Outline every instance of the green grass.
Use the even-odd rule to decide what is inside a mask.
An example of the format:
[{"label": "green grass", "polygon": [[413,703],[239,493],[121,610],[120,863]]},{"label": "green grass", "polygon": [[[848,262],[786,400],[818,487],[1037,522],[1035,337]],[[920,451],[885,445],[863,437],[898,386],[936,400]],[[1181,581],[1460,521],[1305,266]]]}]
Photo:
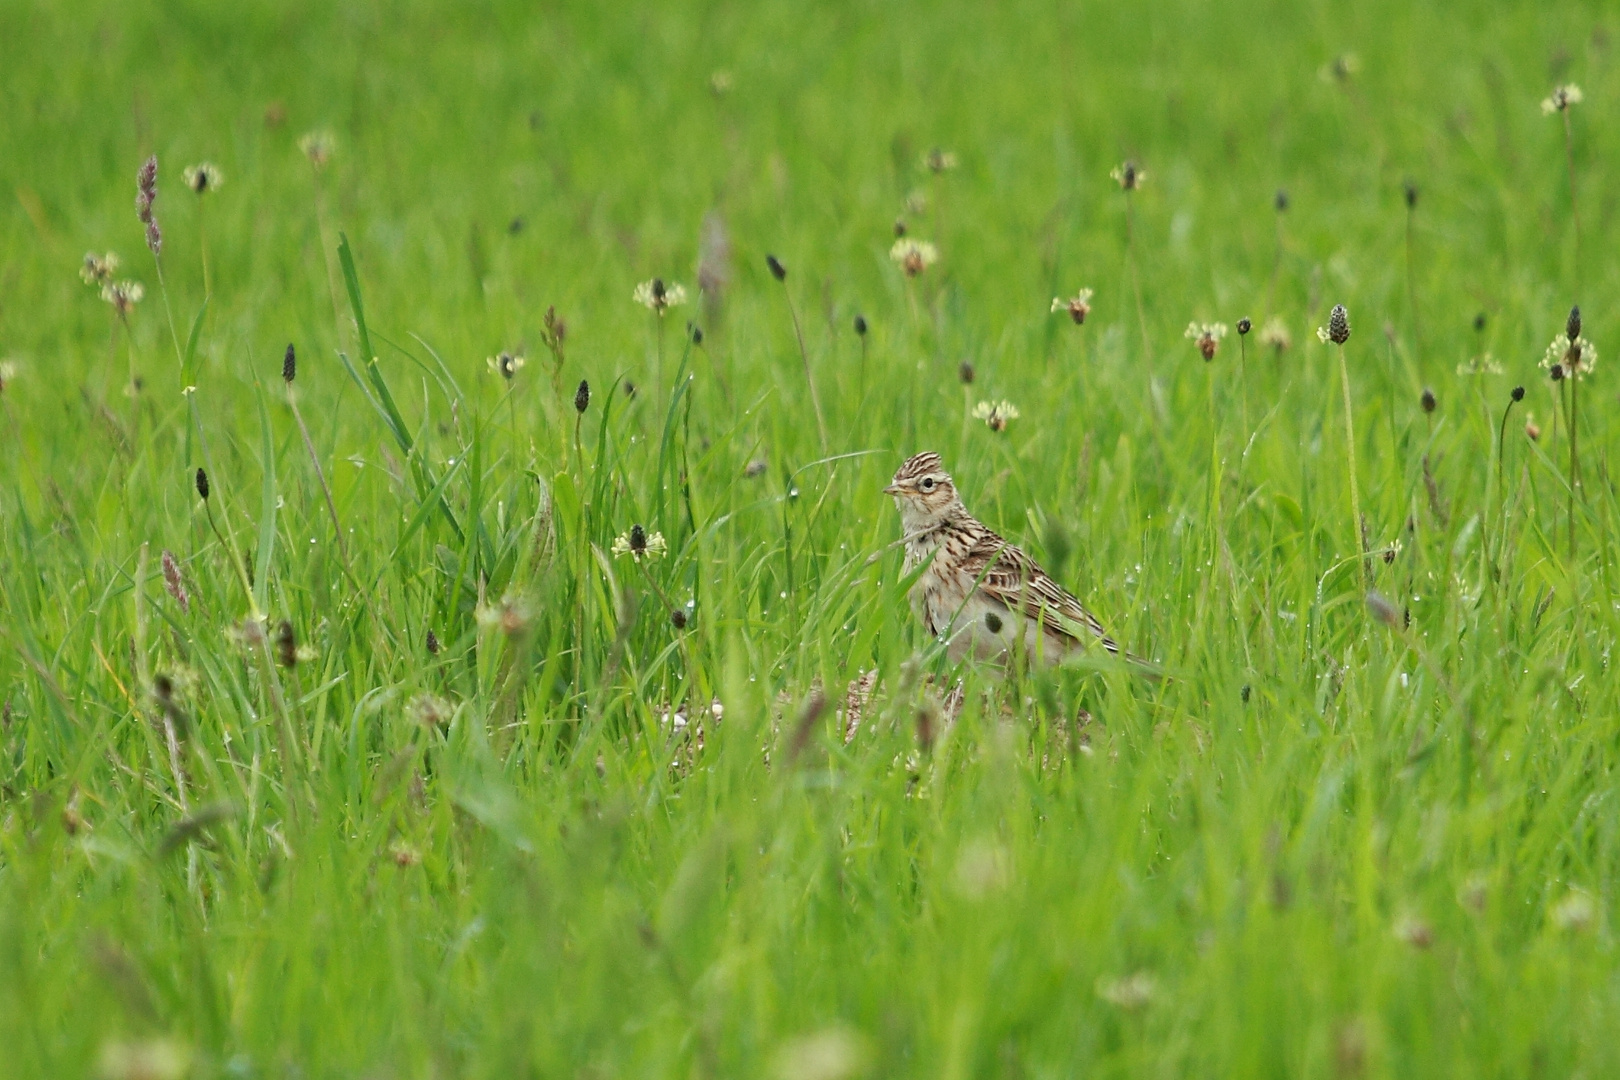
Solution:
[{"label": "green grass", "polygon": [[[1600,5],[908,5],[506,6],[16,3],[0,8],[0,355],[13,362],[0,417],[0,1074],[215,1076],[1605,1076],[1620,1071],[1614,919],[1620,855],[1614,646],[1620,621],[1613,385],[1619,20]],[[952,669],[910,616],[885,481],[906,454],[940,450],[975,512],[1029,549],[1170,679],[1080,668],[1011,678]],[[1567,426],[1538,361],[1576,299],[1603,357],[1580,397],[1582,494],[1569,553]],[[1357,477],[1378,608],[1357,559],[1339,358],[1313,332],[1344,302]],[[126,333],[76,272],[84,251],[113,249],[146,290]],[[136,166],[157,153],[165,292],[133,214]],[[1566,79],[1586,91],[1572,115],[1582,249],[1577,266],[1562,125],[1537,103]],[[1257,332],[1203,363],[1183,327],[1248,315]],[[897,216],[942,259],[910,283],[887,258]],[[721,300],[705,306],[695,276],[706,228],[729,250]],[[1129,156],[1150,174],[1135,200],[1133,280],[1123,197],[1108,171]],[[655,274],[688,289],[661,326],[630,294]],[[843,740],[844,687],[870,669],[879,677],[857,737]],[[635,523],[664,536],[669,554],[638,565],[610,548]],[[227,179],[201,202],[180,184],[181,166],[209,158]],[[975,403],[1006,398],[1022,413],[999,435],[970,416]],[[667,702],[702,716],[719,699],[699,743],[662,720]],[[828,421],[824,447],[810,406],[790,299]],[[1083,328],[1047,308],[1083,285],[1097,292]],[[297,145],[314,128],[335,134],[335,156],[317,173]],[[549,305],[568,326],[555,382],[542,335]],[[485,366],[503,348],[528,358],[510,386]],[[286,343],[297,345],[296,417],[279,373]],[[944,729],[938,696],[961,677],[966,705]],[[1255,340],[1274,315],[1294,340],[1280,355]],[[936,177],[921,162],[936,145],[960,160]],[[172,552],[187,602],[166,588],[162,553]],[[1503,374],[1458,374],[1487,350]],[[1496,438],[1512,385],[1529,393]]]}]

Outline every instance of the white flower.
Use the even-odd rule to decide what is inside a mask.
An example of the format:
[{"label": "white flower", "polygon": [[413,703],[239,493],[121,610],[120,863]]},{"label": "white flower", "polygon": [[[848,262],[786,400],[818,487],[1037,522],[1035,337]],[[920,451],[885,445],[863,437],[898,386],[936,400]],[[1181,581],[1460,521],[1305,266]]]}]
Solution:
[{"label": "white flower", "polygon": [[497,355],[487,359],[487,364],[491,372],[499,375],[509,382],[513,380],[517,372],[526,364],[526,360],[523,356],[504,351]]},{"label": "white flower", "polygon": [[616,558],[628,554],[638,563],[644,556],[650,559],[661,556],[667,552],[667,545],[661,533],[647,534],[642,526],[638,524],[632,526],[628,532],[616,538],[611,548],[612,553]]},{"label": "white flower", "polygon": [[1561,368],[1564,378],[1585,378],[1595,364],[1598,355],[1595,346],[1586,338],[1579,336],[1572,341],[1565,334],[1560,334],[1549,345],[1540,363],[1541,367],[1549,370],[1556,366]]},{"label": "white flower", "polygon": [[224,180],[223,174],[219,167],[209,162],[203,162],[184,168],[182,175],[183,183],[196,194],[202,195],[221,186]]},{"label": "white flower", "polygon": [[1202,324],[1191,322],[1183,336],[1193,341],[1206,361],[1213,360],[1220,342],[1228,332],[1228,328],[1224,323]]},{"label": "white flower", "polygon": [[80,272],[81,279],[88,285],[95,286],[109,284],[120,264],[119,257],[113,252],[108,251],[103,256],[92,252],[86,253]]},{"label": "white flower", "polygon": [[1051,313],[1063,312],[1068,314],[1076,325],[1083,324],[1090,311],[1090,302],[1094,291],[1090,288],[1081,288],[1074,297],[1067,299],[1059,297],[1053,299],[1051,307]]},{"label": "white flower", "polygon": [[673,282],[666,284],[661,278],[653,278],[636,286],[633,295],[633,300],[662,316],[668,308],[683,305],[686,301],[686,291],[682,285]]},{"label": "white flower", "polygon": [[1261,343],[1270,347],[1279,352],[1285,351],[1292,346],[1292,338],[1285,322],[1279,316],[1274,316],[1269,319],[1261,330],[1259,338]]},{"label": "white flower", "polygon": [[1156,992],[1156,983],[1151,973],[1143,970],[1121,978],[1100,978],[1095,988],[1099,997],[1120,1008],[1129,1011],[1137,1011],[1149,1004]]},{"label": "white flower", "polygon": [[734,81],[730,72],[723,70],[717,70],[710,74],[709,85],[711,90],[717,97],[726,95],[733,89]]},{"label": "white flower", "polygon": [[1575,889],[1552,907],[1550,914],[1554,925],[1563,930],[1576,931],[1586,930],[1596,919],[1596,906],[1591,896],[1582,890]]},{"label": "white flower", "polygon": [[1566,84],[1555,87],[1549,96],[1541,102],[1541,109],[1545,115],[1567,111],[1569,107],[1583,101],[1583,94],[1580,88],[1573,84]]},{"label": "white flower", "polygon": [[908,238],[897,239],[889,252],[891,260],[901,267],[908,277],[916,277],[925,271],[938,260],[937,250],[932,243]]},{"label": "white flower", "polygon": [[1019,410],[1009,402],[1003,400],[995,402],[980,401],[973,410],[972,416],[985,422],[994,431],[999,432],[1004,431],[1009,421],[1016,419],[1020,416]]},{"label": "white flower", "polygon": [[1471,358],[1459,364],[1456,371],[1459,376],[1491,375],[1499,375],[1504,373],[1504,367],[1488,351],[1477,356]]},{"label": "white flower", "polygon": [[125,316],[144,298],[144,287],[138,282],[125,280],[104,285],[101,291],[101,298],[114,307],[120,316]]},{"label": "white flower", "polygon": [[1110,176],[1126,191],[1135,190],[1141,187],[1148,177],[1147,173],[1139,168],[1133,161],[1127,160],[1111,171]]},{"label": "white flower", "polygon": [[958,162],[956,153],[938,148],[933,148],[923,157],[923,164],[930,171],[936,174],[956,169]]},{"label": "white flower", "polygon": [[301,137],[298,142],[299,151],[303,152],[317,170],[324,167],[329,161],[335,150],[335,138],[331,133],[323,130],[310,132]]}]

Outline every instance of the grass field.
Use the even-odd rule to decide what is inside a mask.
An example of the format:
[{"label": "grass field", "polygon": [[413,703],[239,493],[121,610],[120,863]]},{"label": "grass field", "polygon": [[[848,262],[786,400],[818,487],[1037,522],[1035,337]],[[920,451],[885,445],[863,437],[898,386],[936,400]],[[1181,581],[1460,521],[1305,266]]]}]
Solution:
[{"label": "grass field", "polygon": [[[137,1077],[770,1076],[793,1080],[904,1076],[1602,1077],[1620,1074],[1616,899],[1620,884],[1620,714],[1610,658],[1620,626],[1616,395],[1620,16],[1602,4],[797,4],[547,5],[10,2],[0,16],[0,694],[0,1075]],[[942,452],[971,509],[1035,556],[1168,679],[1101,663],[1011,675],[953,667],[909,612],[888,476],[921,449]],[[1539,364],[1577,301],[1600,358],[1590,377],[1556,383]],[[113,251],[145,295],[122,315],[79,275],[84,253]],[[158,259],[136,215],[137,167],[157,155]],[[914,277],[890,257],[898,222],[939,257]],[[1233,326],[1208,364],[1183,332],[1190,320]],[[662,317],[632,298],[653,277],[685,289]],[[659,558],[614,553],[638,524],[668,548]],[[1342,348],[1316,337],[1341,302],[1352,331]],[[198,196],[181,170],[206,160],[223,178]],[[997,432],[974,410],[1005,399],[1019,414]],[[1565,82],[1585,99],[1545,116],[1540,102]],[[1084,325],[1051,307],[1094,288]],[[1131,193],[1109,177],[1128,158],[1147,174]]]}]

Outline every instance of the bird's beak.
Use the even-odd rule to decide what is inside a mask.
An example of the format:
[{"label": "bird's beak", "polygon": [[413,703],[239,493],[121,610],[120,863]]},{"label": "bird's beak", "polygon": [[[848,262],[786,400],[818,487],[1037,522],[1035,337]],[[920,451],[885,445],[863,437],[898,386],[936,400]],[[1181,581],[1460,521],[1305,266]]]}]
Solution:
[{"label": "bird's beak", "polygon": [[883,494],[893,495],[899,495],[901,491],[899,484],[891,484],[883,489]]}]

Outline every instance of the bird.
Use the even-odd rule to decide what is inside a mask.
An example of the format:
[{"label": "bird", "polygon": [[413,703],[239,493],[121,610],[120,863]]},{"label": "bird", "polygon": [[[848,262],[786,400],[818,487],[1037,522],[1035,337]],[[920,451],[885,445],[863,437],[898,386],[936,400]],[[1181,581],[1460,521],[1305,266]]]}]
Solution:
[{"label": "bird", "polygon": [[893,497],[902,521],[905,573],[924,567],[910,591],[912,606],[929,634],[944,641],[953,663],[968,658],[1005,664],[1019,645],[1027,663],[1050,665],[1097,647],[1152,672],[1151,665],[1125,651],[1102,623],[1027,554],[972,516],[937,452],[917,453],[903,463],[883,492]]}]

